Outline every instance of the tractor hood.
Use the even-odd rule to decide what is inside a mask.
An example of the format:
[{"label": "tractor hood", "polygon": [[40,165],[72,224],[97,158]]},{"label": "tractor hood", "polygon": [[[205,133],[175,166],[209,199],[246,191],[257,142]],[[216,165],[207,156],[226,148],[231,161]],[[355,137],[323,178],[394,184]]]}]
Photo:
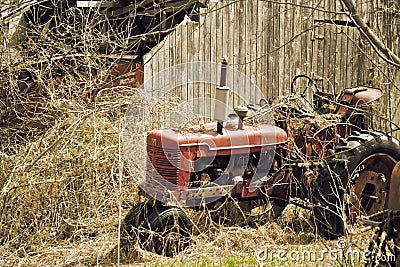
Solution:
[{"label": "tractor hood", "polygon": [[165,149],[178,149],[185,153],[184,151],[191,151],[196,154],[195,157],[208,156],[238,154],[242,154],[274,149],[276,145],[287,141],[287,133],[282,129],[272,125],[262,125],[258,127],[246,126],[242,129],[237,129],[237,121],[225,121],[222,134],[216,133],[216,123],[211,123],[199,126],[195,126],[179,131],[171,129],[159,130],[154,130],[149,133],[147,137],[147,145],[158,147]]}]

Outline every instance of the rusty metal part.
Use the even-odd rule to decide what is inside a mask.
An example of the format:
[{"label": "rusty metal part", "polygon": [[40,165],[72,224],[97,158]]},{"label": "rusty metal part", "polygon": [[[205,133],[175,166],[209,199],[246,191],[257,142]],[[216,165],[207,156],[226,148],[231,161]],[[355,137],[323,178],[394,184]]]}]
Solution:
[{"label": "rusty metal part", "polygon": [[370,215],[387,208],[388,202],[388,197],[390,186],[391,171],[396,162],[392,157],[383,153],[381,154],[374,154],[363,161],[355,171],[351,181],[352,184],[350,190],[349,202],[350,204],[349,210],[350,214],[350,219],[354,220],[357,216],[364,215]]},{"label": "rusty metal part", "polygon": [[350,104],[354,106],[358,106],[362,104],[367,104],[372,102],[380,98],[383,94],[383,93],[382,89],[378,88],[367,87],[363,86],[359,86],[359,87],[343,90],[347,93],[350,92],[354,94],[354,95]]},{"label": "rusty metal part", "polygon": [[290,197],[290,191],[291,179],[293,174],[292,171],[288,170],[280,170],[274,177],[271,181],[268,181],[266,193],[276,206],[285,206],[287,203]]},{"label": "rusty metal part", "polygon": [[224,58],[222,62],[221,67],[220,86],[216,86],[216,93],[215,98],[216,100],[214,105],[215,111],[214,118],[217,122],[217,133],[221,135],[223,134],[223,122],[227,117],[227,111],[229,94],[230,88],[226,86],[226,76],[227,62],[225,58]]},{"label": "rusty metal part", "polygon": [[362,130],[356,126],[343,123],[336,123],[325,127],[321,129],[316,133],[314,135],[312,139],[312,148],[314,154],[321,158],[329,156],[328,149],[332,149],[336,146],[338,142],[338,138],[345,138],[351,135],[352,132]]},{"label": "rusty metal part", "polygon": [[349,110],[349,106],[357,107],[361,105],[370,103],[378,99],[383,95],[383,91],[378,88],[367,87],[363,86],[359,86],[354,88],[348,88],[344,90],[339,98],[340,102],[337,109],[335,113],[344,116],[346,115],[348,110]]},{"label": "rusty metal part", "polygon": [[385,190],[387,186],[385,182],[386,180],[382,174],[372,171],[365,171],[360,173],[355,183],[352,187],[350,191],[351,215],[352,218],[361,214],[365,211],[369,213],[374,213],[384,209],[385,202],[386,198],[386,194]]},{"label": "rusty metal part", "polygon": [[236,113],[239,118],[238,125],[238,129],[243,130],[243,119],[248,116],[249,109],[245,106],[238,106],[234,108],[235,113]]}]

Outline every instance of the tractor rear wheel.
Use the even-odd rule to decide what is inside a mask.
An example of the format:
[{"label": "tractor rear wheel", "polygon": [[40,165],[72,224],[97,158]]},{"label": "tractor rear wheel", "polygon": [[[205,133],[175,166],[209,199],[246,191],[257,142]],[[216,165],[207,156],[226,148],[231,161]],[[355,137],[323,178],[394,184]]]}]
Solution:
[{"label": "tractor rear wheel", "polygon": [[346,222],[353,223],[357,216],[364,215],[370,215],[387,208],[391,174],[394,167],[400,159],[400,145],[398,140],[393,137],[377,132],[372,132],[362,131],[361,133],[355,132],[346,139],[342,139],[340,143],[336,146],[332,154],[327,160],[326,166],[320,170],[318,178],[313,181],[311,190],[312,196],[314,218],[317,231],[321,236],[327,239],[334,239],[346,233]]},{"label": "tractor rear wheel", "polygon": [[158,254],[171,257],[177,254],[187,247],[190,244],[193,224],[186,214],[182,209],[175,207],[162,206],[162,207],[155,209],[149,216],[147,220],[147,225],[144,227],[148,229],[146,235],[146,241],[145,246],[147,250],[156,252]]}]

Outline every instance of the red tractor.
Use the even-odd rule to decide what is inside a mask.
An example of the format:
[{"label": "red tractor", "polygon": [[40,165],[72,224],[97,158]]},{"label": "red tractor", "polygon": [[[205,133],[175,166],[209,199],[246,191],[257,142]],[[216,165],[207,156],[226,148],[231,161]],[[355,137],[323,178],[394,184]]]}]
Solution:
[{"label": "red tractor", "polygon": [[[391,172],[400,158],[400,145],[398,140],[391,136],[371,129],[370,104],[382,95],[382,89],[363,86],[345,89],[337,96],[321,92],[318,87],[318,78],[299,75],[294,78],[291,87],[291,94],[283,100],[276,101],[269,106],[265,100],[256,105],[243,106],[235,108],[238,117],[226,121],[223,104],[227,98],[226,93],[230,90],[226,86],[226,61],[221,64],[221,83],[216,92],[217,103],[215,107],[216,121],[207,124],[190,126],[180,130],[173,129],[153,130],[147,134],[147,173],[141,188],[140,195],[152,200],[135,204],[125,219],[126,230],[132,235],[138,235],[144,247],[157,253],[171,256],[185,248],[190,242],[193,224],[182,207],[192,207],[196,210],[205,209],[212,211],[212,218],[228,224],[240,222],[246,224],[260,223],[265,216],[260,212],[268,201],[270,207],[267,212],[278,216],[290,202],[313,210],[316,229],[320,235],[329,239],[336,238],[346,233],[346,224],[360,215],[370,215],[387,208]],[[297,89],[299,84],[306,84],[304,91]],[[227,214],[222,215],[220,210],[225,210]]]}]

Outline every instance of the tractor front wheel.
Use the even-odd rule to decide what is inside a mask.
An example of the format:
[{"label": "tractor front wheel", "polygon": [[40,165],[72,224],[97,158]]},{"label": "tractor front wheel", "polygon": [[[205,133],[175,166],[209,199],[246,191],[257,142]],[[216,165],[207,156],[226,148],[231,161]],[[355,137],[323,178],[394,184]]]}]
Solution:
[{"label": "tractor front wheel", "polygon": [[177,254],[187,247],[190,244],[193,224],[186,214],[182,209],[175,207],[162,206],[162,207],[156,209],[148,216],[146,227],[148,230],[145,235],[146,237],[145,246],[147,250],[156,252],[158,254],[171,257]]},{"label": "tractor front wheel", "polygon": [[143,228],[144,225],[146,225],[146,222],[149,215],[154,209],[153,204],[152,204],[148,202],[140,202],[135,204],[134,204],[124,219],[124,225],[126,230],[131,237],[135,239],[139,237],[140,237],[140,228]]}]

